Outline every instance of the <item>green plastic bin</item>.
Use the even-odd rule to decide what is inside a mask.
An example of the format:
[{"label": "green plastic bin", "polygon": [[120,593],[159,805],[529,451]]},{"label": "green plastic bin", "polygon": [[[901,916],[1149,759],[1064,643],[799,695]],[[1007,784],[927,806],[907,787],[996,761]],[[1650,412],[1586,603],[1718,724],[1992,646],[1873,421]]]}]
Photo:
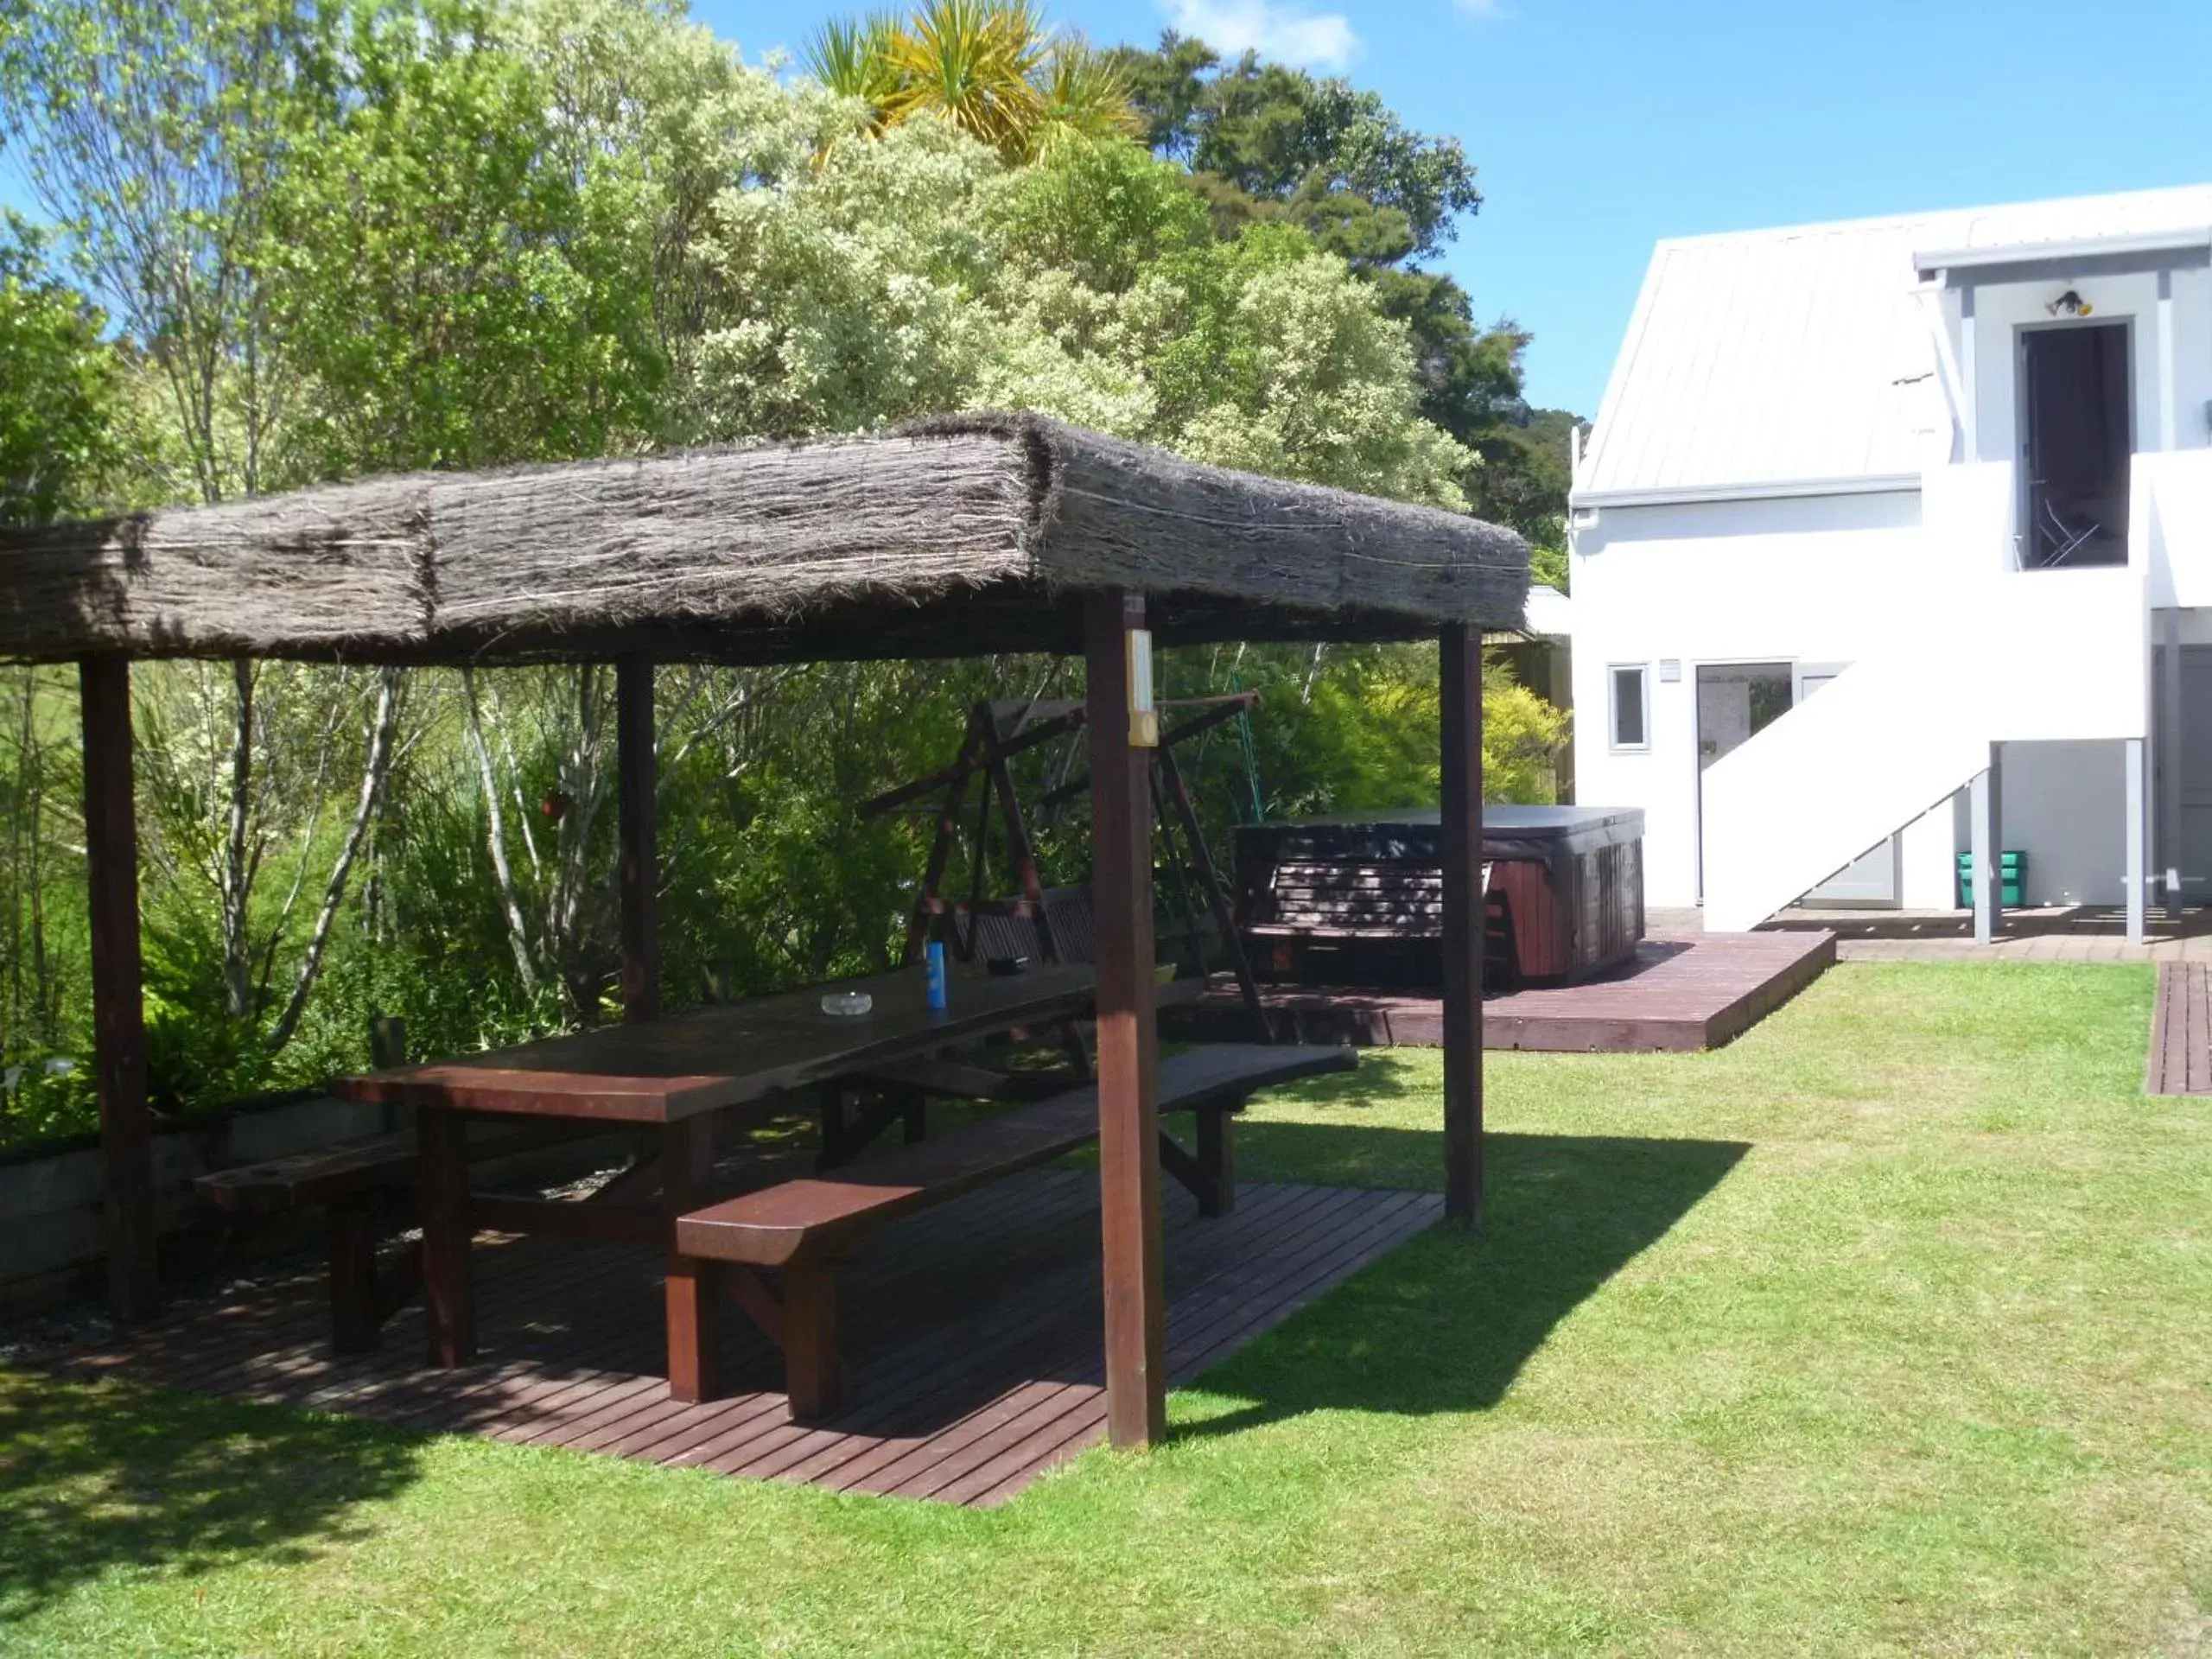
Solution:
[{"label": "green plastic bin", "polygon": [[[2024,905],[2024,877],[2027,856],[2022,850],[2007,850],[2000,853],[1999,876],[1999,901],[2001,907],[2018,908]],[[1961,908],[1971,908],[1974,903],[1974,854],[1969,850],[1956,854],[1959,901]]]}]

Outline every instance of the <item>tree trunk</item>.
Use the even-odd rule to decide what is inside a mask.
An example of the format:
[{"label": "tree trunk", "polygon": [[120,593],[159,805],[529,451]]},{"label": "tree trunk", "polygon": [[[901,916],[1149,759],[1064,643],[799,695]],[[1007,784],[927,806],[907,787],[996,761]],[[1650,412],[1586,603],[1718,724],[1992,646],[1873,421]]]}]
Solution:
[{"label": "tree trunk", "polygon": [[219,886],[220,920],[226,1013],[232,1020],[245,1020],[251,1014],[251,954],[247,936],[252,874],[249,849],[253,766],[254,671],[251,661],[240,658],[232,663],[235,707],[231,757],[226,834]]},{"label": "tree trunk", "polygon": [[354,815],[327,881],[322,902],[288,1003],[270,1036],[266,1050],[274,1056],[293,1036],[318,976],[329,935],[365,837],[382,803],[390,771],[397,712],[398,670],[388,667],[382,671],[369,748]]},{"label": "tree trunk", "polygon": [[469,734],[478,764],[488,822],[489,849],[521,985],[525,997],[534,1001],[538,988],[524,918],[518,901],[505,845],[504,820],[489,750],[485,738],[474,671],[465,668],[461,671]]}]

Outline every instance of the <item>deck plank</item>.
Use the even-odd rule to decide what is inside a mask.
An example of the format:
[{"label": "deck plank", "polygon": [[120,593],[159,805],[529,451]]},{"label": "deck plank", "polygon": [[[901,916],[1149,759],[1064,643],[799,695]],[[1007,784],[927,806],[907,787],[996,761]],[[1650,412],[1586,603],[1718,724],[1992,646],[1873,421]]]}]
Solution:
[{"label": "deck plank", "polygon": [[[310,1272],[175,1307],[150,1325],[43,1357],[66,1374],[116,1376],[346,1413],[420,1432],[463,1433],[527,1445],[944,1503],[995,1505],[1104,1436],[1096,1173],[1058,1166],[1032,1171],[900,1224],[846,1276],[844,1304],[850,1403],[824,1424],[789,1422],[774,1350],[734,1308],[722,1323],[723,1398],[697,1405],[671,1401],[661,1375],[660,1257],[652,1250],[541,1239],[481,1242],[477,1262],[482,1324],[480,1359],[451,1372],[427,1366],[420,1309],[402,1310],[372,1354],[332,1357],[321,1274]],[[1438,1194],[1248,1183],[1230,1216],[1205,1222],[1179,1193],[1167,1203],[1168,1360],[1172,1381],[1183,1383],[1441,1217]]]},{"label": "deck plank", "polygon": [[2212,963],[2184,960],[2159,963],[2144,1085],[2146,1095],[2212,1096]]},{"label": "deck plank", "polygon": [[[1484,999],[1484,1043],[1487,1048],[1570,1052],[1689,1051],[1719,1046],[1732,1040],[1801,990],[1835,960],[1836,938],[1826,931],[1780,931],[1751,933],[1657,936],[1643,941],[1632,963],[1604,976],[1570,986],[1534,988]],[[1349,1041],[1369,1046],[1438,1046],[1442,1043],[1442,1007],[1438,997],[1356,988],[1274,985],[1262,987],[1262,1002],[1300,1041]],[[1236,1030],[1248,1017],[1235,986],[1217,982],[1205,995],[1162,1012],[1163,1030],[1189,1038],[1215,1038]]]}]

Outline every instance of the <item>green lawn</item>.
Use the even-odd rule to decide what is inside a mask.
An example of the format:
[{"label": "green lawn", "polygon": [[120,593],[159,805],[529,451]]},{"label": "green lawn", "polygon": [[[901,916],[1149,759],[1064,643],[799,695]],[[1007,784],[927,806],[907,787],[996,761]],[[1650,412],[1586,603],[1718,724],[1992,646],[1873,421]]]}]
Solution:
[{"label": "green lawn", "polygon": [[[1420,1238],[1173,1399],[1174,1440],[1145,1460],[1093,1452],[994,1514],[825,1494],[459,1440],[424,1440],[284,1411],[0,1373],[0,1649],[91,1653],[1464,1652],[1478,1649],[2212,1651],[2212,1104],[2139,1095],[2152,980],[2147,969],[1976,964],[1841,967],[1732,1048],[1710,1056],[1491,1057],[1487,1226]],[[1440,1159],[1434,1057],[1380,1054],[1357,1074],[1274,1096],[1241,1143],[1249,1176],[1428,1185]]]}]

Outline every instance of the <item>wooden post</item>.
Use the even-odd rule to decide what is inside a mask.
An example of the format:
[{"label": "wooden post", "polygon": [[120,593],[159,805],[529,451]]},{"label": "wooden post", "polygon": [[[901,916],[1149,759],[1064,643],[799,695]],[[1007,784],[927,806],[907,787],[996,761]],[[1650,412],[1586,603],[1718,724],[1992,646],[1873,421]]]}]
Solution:
[{"label": "wooden post", "polygon": [[325,1205],[328,1289],[332,1317],[332,1352],[340,1356],[369,1352],[376,1348],[384,1311],[378,1306],[377,1216],[373,1193],[355,1193]]},{"label": "wooden post", "polygon": [[452,1368],[473,1363],[478,1351],[472,1251],[474,1233],[466,1123],[458,1112],[425,1107],[416,1113],[417,1161],[416,1196],[422,1233],[421,1257],[428,1359],[434,1367]]},{"label": "wooden post", "polygon": [[1100,1118],[1099,1159],[1104,1271],[1105,1347],[1109,1440],[1117,1448],[1146,1448],[1165,1434],[1165,1303],[1157,1107],[1157,1047],[1148,753],[1132,745],[1130,634],[1146,626],[1142,596],[1109,589],[1085,600],[1086,693],[1093,805],[1093,888],[1096,934],[1097,1082]]},{"label": "wooden post", "polygon": [[1441,785],[1445,1164],[1446,1213],[1462,1226],[1478,1225],[1482,1216],[1483,1053],[1482,997],[1485,926],[1484,897],[1481,890],[1483,811],[1481,631],[1471,624],[1452,624],[1440,637]]},{"label": "wooden post", "polygon": [[803,1423],[817,1421],[836,1411],[842,1398],[837,1334],[835,1267],[803,1255],[785,1268],[783,1276],[782,1332],[788,1411],[792,1420]]},{"label": "wooden post", "polygon": [[720,1275],[715,1263],[680,1255],[672,1246],[676,1219],[709,1201],[714,1160],[713,1116],[702,1114],[664,1127],[660,1163],[670,1241],[664,1278],[670,1395],[678,1401],[702,1402],[715,1399],[720,1392],[718,1321]]},{"label": "wooden post", "polygon": [[655,779],[654,665],[649,658],[631,655],[617,663],[618,823],[621,950],[621,995],[626,1020],[633,1022],[653,1020],[659,1013],[659,958],[656,910],[658,869]]},{"label": "wooden post", "polygon": [[103,1160],[103,1192],[111,1308],[118,1320],[133,1321],[150,1313],[158,1301],[157,1224],[150,1135],[139,919],[130,667],[126,657],[102,653],[80,661],[80,694],[96,1078]]},{"label": "wooden post", "polygon": [[1159,771],[1181,826],[1245,1006],[1252,1018],[1259,1040],[1274,1041],[1272,1022],[1262,1002],[1243,943],[1236,928],[1229,897],[1206,841],[1192,798],[1170,743],[1164,743],[1160,750]]},{"label": "wooden post", "polygon": [[370,1050],[372,1067],[378,1070],[393,1069],[408,1064],[408,1046],[405,1021],[402,1016],[372,1014],[370,1020]]}]

